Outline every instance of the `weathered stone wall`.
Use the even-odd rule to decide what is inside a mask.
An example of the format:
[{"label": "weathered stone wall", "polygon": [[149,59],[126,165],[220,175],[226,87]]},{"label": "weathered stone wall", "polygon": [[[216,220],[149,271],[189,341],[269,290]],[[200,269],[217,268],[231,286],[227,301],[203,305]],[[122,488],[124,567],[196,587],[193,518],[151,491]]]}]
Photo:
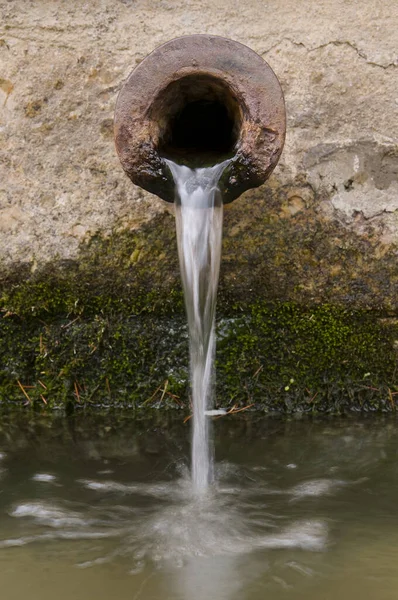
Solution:
[{"label": "weathered stone wall", "polygon": [[[51,375],[80,398],[74,387],[94,358],[100,373],[102,336],[109,324],[109,314],[138,314],[142,309],[164,312],[166,305],[181,312],[172,207],[132,185],[122,171],[114,150],[112,124],[116,96],[131,69],[158,45],[174,37],[194,33],[210,33],[230,37],[251,47],[268,61],[280,79],[285,95],[288,119],[286,145],[280,162],[268,183],[226,206],[219,306],[219,314],[261,300],[293,303],[298,306],[335,305],[341,311],[375,310],[373,321],[383,317],[381,328],[361,340],[362,354],[369,341],[372,356],[361,355],[354,380],[366,375],[377,354],[385,351],[389,372],[383,383],[389,391],[395,377],[394,360],[398,298],[398,4],[391,0],[365,1],[273,0],[190,0],[179,3],[166,0],[36,0],[0,0],[0,274],[4,320],[3,339],[27,339],[29,349],[6,344],[8,354],[0,353],[6,382],[46,376],[45,358],[64,346],[56,372]],[[326,328],[332,339],[335,317],[346,333],[332,342],[324,358],[325,365],[338,358],[341,348],[356,349],[355,330],[347,334],[345,318],[340,312],[329,320]],[[271,396],[280,383],[282,392],[300,374],[284,367],[275,374]],[[259,350],[251,339],[251,357],[245,365],[252,386],[262,378],[250,379],[258,367],[263,375],[267,370],[253,359]],[[81,335],[80,324],[85,315],[91,323],[82,355],[71,340]],[[288,339],[293,343],[295,330],[306,336],[315,332],[290,322]],[[156,380],[156,369],[151,371],[151,386],[167,375],[167,368]],[[109,342],[109,373],[112,369],[113,342]],[[383,379],[381,364],[374,384],[375,389]],[[280,353],[273,351],[281,364],[290,351]],[[101,386],[110,397],[109,375]],[[129,362],[127,354],[116,368],[121,371]],[[303,380],[296,397],[310,385]],[[283,322],[276,317],[283,341]],[[29,315],[38,319],[36,324],[26,321]],[[316,386],[308,392],[310,398],[317,394]],[[323,336],[318,348],[328,347]],[[94,382],[87,398],[97,391]],[[308,363],[314,350],[307,348]],[[57,313],[64,321],[54,324]]]}]

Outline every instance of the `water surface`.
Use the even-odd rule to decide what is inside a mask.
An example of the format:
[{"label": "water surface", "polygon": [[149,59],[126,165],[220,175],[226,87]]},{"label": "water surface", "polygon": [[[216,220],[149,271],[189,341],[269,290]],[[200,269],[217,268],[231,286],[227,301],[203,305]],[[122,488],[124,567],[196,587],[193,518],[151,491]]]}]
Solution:
[{"label": "water surface", "polygon": [[71,418],[21,418],[17,421],[3,418],[0,433],[0,590],[5,600],[94,599],[227,599],[349,599],[389,600],[398,597],[398,426],[394,419],[311,421],[257,420],[234,416],[215,420],[215,484],[202,496],[193,495],[189,471],[190,437],[189,426],[161,415],[150,421],[137,422],[127,415]]}]

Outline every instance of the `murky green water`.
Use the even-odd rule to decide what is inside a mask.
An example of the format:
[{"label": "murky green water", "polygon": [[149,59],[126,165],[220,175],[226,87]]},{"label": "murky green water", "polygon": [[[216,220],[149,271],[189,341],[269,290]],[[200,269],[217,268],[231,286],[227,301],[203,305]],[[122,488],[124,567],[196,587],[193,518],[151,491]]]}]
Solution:
[{"label": "murky green water", "polygon": [[187,466],[189,458],[189,427],[176,420],[166,423],[160,414],[157,421],[138,423],[127,416],[60,419],[2,420],[0,427],[0,591],[3,600],[67,600],[208,599],[330,599],[395,600],[398,595],[398,424],[393,420],[362,420],[300,421],[221,419],[215,421],[217,483],[207,496],[197,500],[191,495]]}]

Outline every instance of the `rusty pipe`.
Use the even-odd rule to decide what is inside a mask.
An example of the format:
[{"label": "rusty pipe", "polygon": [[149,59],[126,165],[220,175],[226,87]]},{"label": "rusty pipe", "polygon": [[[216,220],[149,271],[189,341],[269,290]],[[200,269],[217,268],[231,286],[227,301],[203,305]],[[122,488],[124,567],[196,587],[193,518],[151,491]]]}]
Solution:
[{"label": "rusty pipe", "polygon": [[193,167],[214,165],[228,158],[232,158],[219,183],[224,202],[231,202],[248,189],[261,185],[269,176],[277,164],[284,144],[286,121],[284,99],[278,79],[268,64],[251,49],[235,41],[212,35],[192,35],[174,39],[157,48],[132,71],[119,94],[116,105],[114,127],[116,149],[123,168],[132,182],[172,203],[175,196],[173,178],[164,158]]}]

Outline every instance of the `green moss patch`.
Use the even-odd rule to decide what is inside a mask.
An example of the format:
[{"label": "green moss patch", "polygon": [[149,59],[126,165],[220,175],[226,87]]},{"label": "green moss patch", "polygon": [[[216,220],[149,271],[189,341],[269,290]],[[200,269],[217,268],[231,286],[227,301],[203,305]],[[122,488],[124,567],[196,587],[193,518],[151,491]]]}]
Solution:
[{"label": "green moss patch", "polygon": [[[96,287],[89,288],[80,278],[53,280],[37,280],[14,286],[3,295],[0,328],[0,402],[39,407],[63,407],[70,411],[79,406],[127,406],[142,410],[153,408],[189,409],[188,358],[188,339],[180,291],[170,292],[162,302],[151,290],[148,296],[135,297],[130,308],[127,296],[100,295]],[[398,396],[395,341],[398,337],[398,322],[371,311],[354,311],[326,305],[303,307],[297,304],[257,302],[250,306],[235,305],[219,310],[217,361],[217,404],[221,406],[245,406],[249,404],[262,411],[292,412],[296,411],[340,413],[349,410],[394,410]]]},{"label": "green moss patch", "polygon": [[230,402],[241,404],[259,404],[264,410],[342,413],[347,410],[371,411],[376,410],[394,410],[398,398],[397,375],[397,355],[394,341],[398,335],[398,325],[395,319],[384,319],[369,311],[354,311],[328,305],[304,307],[291,303],[279,303],[271,305],[259,303],[251,307],[249,314],[231,319],[222,326],[218,350],[218,376],[220,395],[230,396]]}]

